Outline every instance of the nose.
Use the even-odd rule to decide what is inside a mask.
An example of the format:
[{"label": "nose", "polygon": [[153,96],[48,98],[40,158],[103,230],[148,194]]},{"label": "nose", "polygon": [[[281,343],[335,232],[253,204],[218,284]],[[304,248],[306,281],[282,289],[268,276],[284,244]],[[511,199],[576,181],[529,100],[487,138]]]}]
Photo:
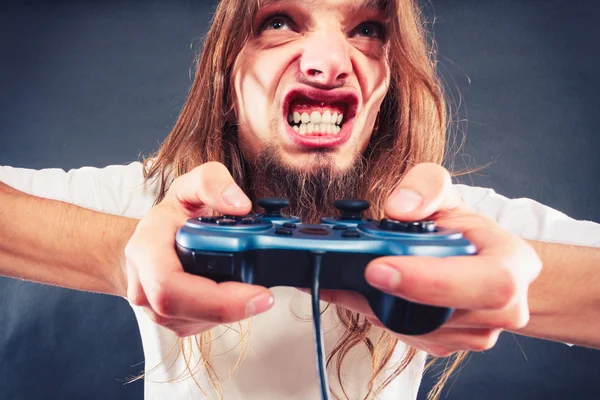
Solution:
[{"label": "nose", "polygon": [[352,68],[349,51],[349,45],[344,35],[340,32],[333,32],[329,29],[324,31],[312,33],[305,41],[303,53],[301,57],[300,66],[301,71],[306,81],[319,86],[334,87],[343,85],[345,80],[351,72]]}]

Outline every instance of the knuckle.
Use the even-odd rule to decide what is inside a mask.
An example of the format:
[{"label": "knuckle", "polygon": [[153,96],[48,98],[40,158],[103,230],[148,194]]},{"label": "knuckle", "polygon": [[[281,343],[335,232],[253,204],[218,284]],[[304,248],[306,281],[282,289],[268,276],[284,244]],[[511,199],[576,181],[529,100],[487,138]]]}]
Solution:
[{"label": "knuckle", "polygon": [[504,328],[508,330],[516,330],[524,328],[529,322],[530,316],[529,312],[527,307],[521,307],[520,305],[517,309],[516,315],[506,321]]},{"label": "knuckle", "polygon": [[215,307],[212,313],[206,318],[211,322],[220,324],[236,322],[244,319],[246,315],[240,315],[240,314],[235,307],[228,307],[223,304]]},{"label": "knuckle", "polygon": [[449,357],[458,352],[458,350],[454,349],[450,349],[445,347],[439,346],[431,346],[426,349],[426,352],[435,357],[441,358],[445,358]]},{"label": "knuckle", "polygon": [[214,161],[210,161],[212,162],[207,162],[195,168],[196,172],[200,178],[215,177],[221,176],[224,174],[229,174],[228,170],[222,163]]},{"label": "knuckle", "polygon": [[153,322],[158,325],[165,326],[169,325],[168,324],[169,319],[158,314],[154,312],[149,314],[152,316],[150,317]]},{"label": "knuckle", "polygon": [[149,308],[148,307],[145,311],[149,319],[154,323],[160,326],[162,326],[172,330],[172,328],[174,325],[174,320],[168,317],[165,317],[156,313],[155,311]]},{"label": "knuckle", "polygon": [[132,304],[143,307],[148,306],[148,300],[139,286],[140,285],[129,285],[127,293],[127,297]]},{"label": "knuckle", "polygon": [[189,336],[190,336],[190,334],[189,329],[186,329],[182,327],[178,327],[180,328],[172,328],[170,329],[176,337],[181,338],[185,338]]},{"label": "knuckle", "polygon": [[173,314],[173,306],[170,294],[163,285],[159,284],[155,289],[152,294],[149,300],[155,312],[160,315],[164,316],[168,316]]},{"label": "knuckle", "polygon": [[474,336],[470,342],[468,348],[473,351],[479,352],[491,349],[497,342],[500,330],[490,329],[488,330],[483,330],[479,333]]},{"label": "knuckle", "polygon": [[502,309],[512,304],[518,293],[518,285],[516,276],[512,269],[513,268],[501,268],[499,274],[499,278],[497,282],[497,288],[495,292],[495,296],[492,296],[492,307],[498,309]]}]

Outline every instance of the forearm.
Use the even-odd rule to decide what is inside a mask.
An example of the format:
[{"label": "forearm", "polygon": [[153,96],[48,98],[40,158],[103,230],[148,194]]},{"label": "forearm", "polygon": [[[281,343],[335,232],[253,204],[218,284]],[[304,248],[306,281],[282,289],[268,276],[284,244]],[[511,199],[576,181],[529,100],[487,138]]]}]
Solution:
[{"label": "forearm", "polygon": [[600,348],[600,248],[586,247],[528,241],[535,248],[543,263],[543,268],[539,277],[534,281],[529,290],[530,321],[526,327],[516,333],[596,348]]},{"label": "forearm", "polygon": [[138,220],[96,212],[63,202],[31,196],[15,190],[0,182],[0,275],[81,290],[120,295],[125,295],[126,279],[122,270],[123,249],[136,226]]}]

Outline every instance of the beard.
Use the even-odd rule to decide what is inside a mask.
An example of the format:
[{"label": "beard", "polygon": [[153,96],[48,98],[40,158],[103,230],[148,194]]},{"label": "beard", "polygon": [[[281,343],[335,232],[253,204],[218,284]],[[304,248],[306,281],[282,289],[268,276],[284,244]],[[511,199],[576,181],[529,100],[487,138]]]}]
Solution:
[{"label": "beard", "polygon": [[332,205],[334,201],[340,199],[357,199],[364,198],[365,162],[362,156],[357,155],[352,165],[344,170],[340,170],[336,167],[334,159],[326,150],[319,149],[311,151],[312,157],[307,168],[302,170],[289,165],[283,160],[274,146],[267,146],[255,157],[250,165],[250,173],[248,182],[253,204],[261,197],[277,197],[289,200],[288,214],[299,217],[304,223],[318,223],[320,217],[333,216],[339,215],[339,211]]}]

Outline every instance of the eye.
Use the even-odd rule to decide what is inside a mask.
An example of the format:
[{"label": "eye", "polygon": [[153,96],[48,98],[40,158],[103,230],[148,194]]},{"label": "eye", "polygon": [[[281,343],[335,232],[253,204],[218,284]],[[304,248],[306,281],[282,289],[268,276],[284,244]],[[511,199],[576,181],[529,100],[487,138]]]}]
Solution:
[{"label": "eye", "polygon": [[356,37],[364,37],[378,39],[383,41],[385,38],[385,27],[382,23],[378,22],[371,21],[367,21],[360,24],[351,32],[351,36]]},{"label": "eye", "polygon": [[259,31],[261,32],[267,30],[292,30],[294,26],[293,22],[287,15],[283,14],[277,14],[268,17],[264,20],[260,26]]}]

